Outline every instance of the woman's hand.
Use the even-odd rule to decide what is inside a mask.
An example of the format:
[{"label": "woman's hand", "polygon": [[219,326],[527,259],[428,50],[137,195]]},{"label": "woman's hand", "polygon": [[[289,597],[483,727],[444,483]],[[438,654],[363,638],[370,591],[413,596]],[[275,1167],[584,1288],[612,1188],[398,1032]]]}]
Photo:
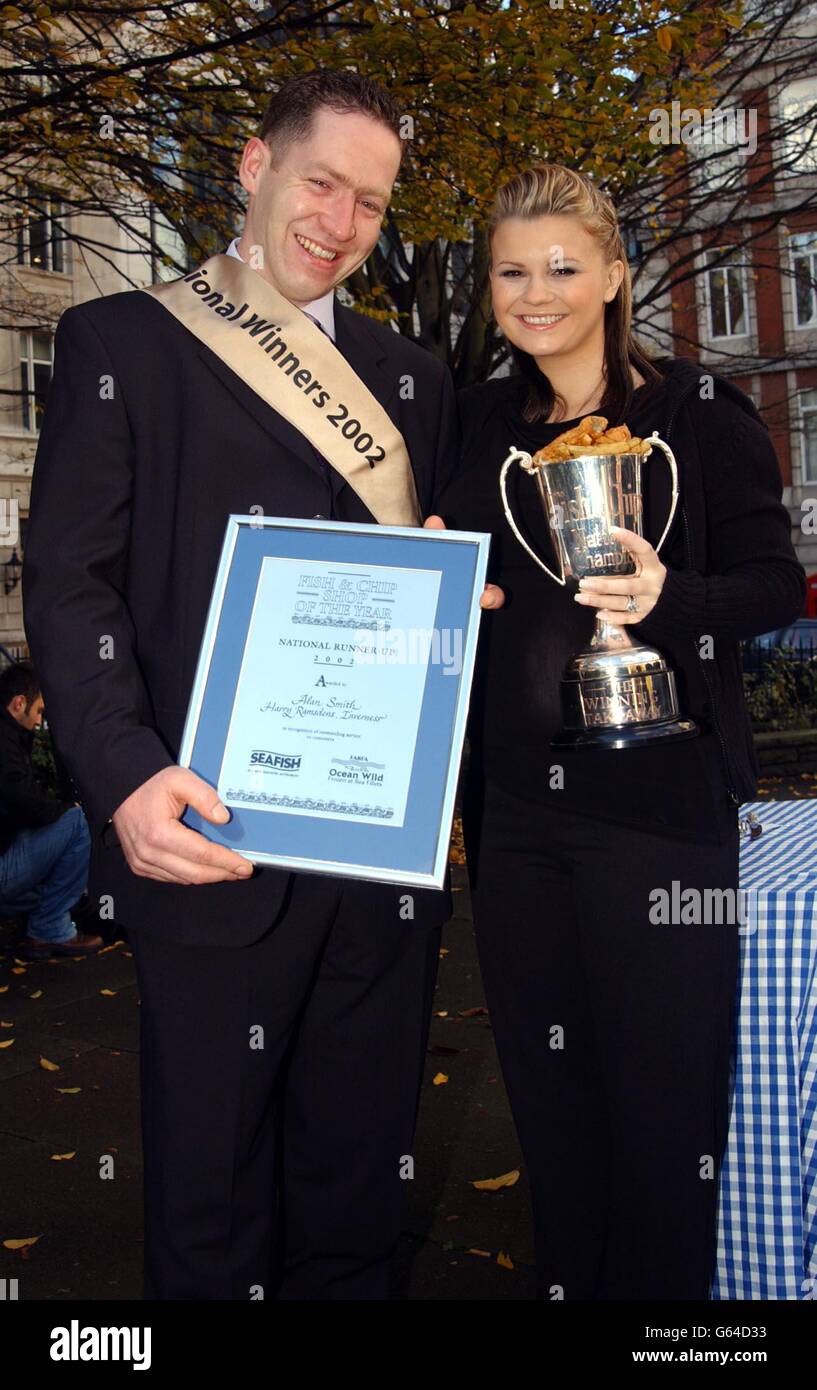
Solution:
[{"label": "woman's hand", "polygon": [[[636,573],[630,576],[616,577],[599,576],[580,580],[580,591],[574,596],[577,603],[598,608],[597,617],[618,626],[638,624],[654,609],[662,590],[667,571],[651,544],[631,530],[615,526],[610,533],[621,542],[636,562]],[[635,611],[628,611],[628,601],[635,602]]]},{"label": "woman's hand", "polygon": [[[504,605],[505,597],[504,592],[499,586],[492,584],[486,584],[480,598],[480,608],[485,609],[499,609]],[[433,529],[446,529],[443,519],[436,515],[431,515],[424,521],[424,528]]]}]

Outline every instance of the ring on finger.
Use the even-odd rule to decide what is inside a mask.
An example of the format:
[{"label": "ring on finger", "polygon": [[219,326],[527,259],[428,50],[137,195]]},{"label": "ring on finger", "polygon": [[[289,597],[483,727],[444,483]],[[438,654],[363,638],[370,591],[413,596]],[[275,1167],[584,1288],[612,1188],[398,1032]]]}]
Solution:
[{"label": "ring on finger", "polygon": [[629,594],[625,610],[629,614],[633,614],[639,612],[638,600],[634,594]]}]

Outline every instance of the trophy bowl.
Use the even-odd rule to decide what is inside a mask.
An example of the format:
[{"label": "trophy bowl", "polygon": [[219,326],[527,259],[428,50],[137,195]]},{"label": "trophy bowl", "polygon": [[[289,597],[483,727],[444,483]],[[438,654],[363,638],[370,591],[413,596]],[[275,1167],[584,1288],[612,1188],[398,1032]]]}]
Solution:
[{"label": "trophy bowl", "polygon": [[[512,447],[499,474],[504,512],[517,540],[552,580],[561,585],[595,575],[624,576],[638,572],[634,558],[611,532],[612,527],[620,526],[642,535],[643,504],[641,478],[643,453],[588,454],[536,464],[528,453]],[[684,739],[698,735],[696,724],[680,715],[674,672],[661,653],[651,646],[633,642],[627,630],[597,618],[591,643],[569,661],[561,680],[562,729],[552,741],[552,747],[599,747],[624,749],[657,739]],[[534,476],[554,542],[561,574],[554,574],[530,546],[518,528],[507,498],[507,474],[514,462]],[[677,464],[670,448],[654,434],[643,445],[661,448],[667,457],[672,475],[672,499],[670,513],[655,551],[661,550],[679,502]]]}]

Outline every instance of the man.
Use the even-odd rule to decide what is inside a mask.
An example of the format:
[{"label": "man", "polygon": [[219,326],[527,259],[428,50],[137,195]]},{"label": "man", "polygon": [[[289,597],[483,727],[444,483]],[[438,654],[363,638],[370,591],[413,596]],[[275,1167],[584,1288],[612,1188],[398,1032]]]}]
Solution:
[{"label": "man", "polygon": [[47,794],[36,781],[31,760],[35,730],[42,724],[44,704],[38,681],[30,664],[22,662],[10,665],[0,673],[0,912],[11,914],[19,911],[28,913],[27,935],[18,950],[30,959],[47,959],[52,956],[84,956],[97,952],[103,944],[102,937],[79,930],[69,912],[79,904],[87,883],[90,837],[83,812],[76,804]]},{"label": "man", "polygon": [[[187,803],[215,823],[229,818],[212,787],[175,763],[227,515],[252,513],[360,521],[427,512],[456,465],[457,435],[452,384],[443,365],[408,341],[337,304],[332,290],[373,251],[401,159],[399,116],[386,92],[349,71],[312,73],[285,84],[242,154],[240,179],[249,196],[246,226],[230,257],[212,257],[200,273],[150,293],[120,294],[67,311],[57,331],[54,376],[34,474],[24,585],[29,640],[41,670],[52,729],[84,798],[93,835],[92,892],[112,894],[117,917],[131,930],[142,999],[143,1132],[146,1193],[146,1297],[184,1299],[370,1299],[387,1297],[389,1262],[398,1236],[402,1177],[413,1134],[442,922],[450,912],[449,893],[415,892],[413,921],[400,914],[401,888],[258,868],[179,823]],[[291,404],[299,373],[289,378],[258,341],[236,329],[236,318],[265,298],[293,336],[355,390],[394,437],[383,470],[365,468],[360,489],[376,486],[400,504],[373,512],[314,443],[315,400]],[[229,307],[220,287],[238,287]],[[249,1045],[260,1025],[264,1048]],[[277,1174],[277,1232],[272,1169]]]}]

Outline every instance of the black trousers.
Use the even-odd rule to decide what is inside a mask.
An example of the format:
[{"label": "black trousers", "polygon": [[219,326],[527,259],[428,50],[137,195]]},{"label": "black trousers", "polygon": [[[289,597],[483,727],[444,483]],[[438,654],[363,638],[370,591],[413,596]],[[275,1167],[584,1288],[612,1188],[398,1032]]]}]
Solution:
[{"label": "black trousers", "polygon": [[131,935],[141,996],[142,1123],[145,1166],[145,1297],[151,1299],[383,1299],[389,1296],[390,1261],[399,1237],[401,1204],[416,1118],[439,950],[440,930],[401,917],[398,889],[373,884],[295,874],[280,920],[261,940],[241,949],[168,944],[155,929]]},{"label": "black trousers", "polygon": [[665,903],[654,890],[720,889],[738,890],[738,830],[724,847],[680,841],[533,804],[472,778],[465,796],[464,825],[480,963],[502,1069],[532,1187],[539,1298],[575,1300],[706,1300],[715,1262],[718,1172],[728,1128],[730,1055],[740,928],[736,903],[731,922],[663,925],[649,919]]}]

